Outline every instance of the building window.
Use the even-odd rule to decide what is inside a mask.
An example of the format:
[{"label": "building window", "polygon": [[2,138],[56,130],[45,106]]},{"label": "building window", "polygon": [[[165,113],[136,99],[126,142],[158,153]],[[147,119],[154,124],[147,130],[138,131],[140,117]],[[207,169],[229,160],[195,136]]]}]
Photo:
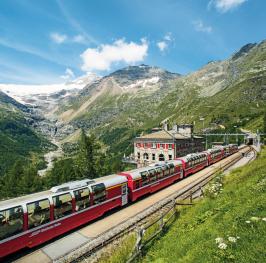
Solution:
[{"label": "building window", "polygon": [[168,149],[171,150],[172,150],[172,144],[168,144]]},{"label": "building window", "polygon": [[149,157],[148,153],[144,153],[143,155],[143,159],[146,160],[150,159],[149,158]]},{"label": "building window", "polygon": [[152,143],[152,148],[155,149],[156,149],[156,143]]},{"label": "building window", "polygon": [[155,154],[153,152],[152,156],[152,160],[155,160]]},{"label": "building window", "polygon": [[160,154],[159,157],[159,161],[165,161],[165,158],[163,154]]},{"label": "building window", "polygon": [[160,144],[160,148],[164,148],[164,144]]},{"label": "building window", "polygon": [[172,160],[172,155],[169,155],[169,160]]},{"label": "building window", "polygon": [[140,152],[137,153],[137,158],[140,159]]}]

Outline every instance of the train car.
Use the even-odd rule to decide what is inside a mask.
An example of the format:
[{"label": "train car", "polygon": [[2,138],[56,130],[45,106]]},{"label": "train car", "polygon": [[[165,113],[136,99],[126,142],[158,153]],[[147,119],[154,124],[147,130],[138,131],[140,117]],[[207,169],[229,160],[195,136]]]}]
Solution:
[{"label": "train car", "polygon": [[79,226],[99,217],[112,208],[124,205],[128,202],[127,183],[127,179],[118,175],[112,175],[93,180],[85,180],[72,182],[51,188],[50,190],[0,202],[0,259],[25,247],[33,247],[49,240]]},{"label": "train car", "polygon": [[208,165],[210,165],[214,163],[219,161],[224,158],[224,148],[222,147],[215,147],[211,149],[209,149],[203,153],[206,153],[207,155],[208,161]]},{"label": "train car", "polygon": [[120,173],[120,175],[126,177],[128,181],[129,199],[130,201],[134,201],[139,198],[149,193],[152,193],[171,184],[179,179],[183,178],[182,163],[179,161],[174,160],[169,162],[137,169]]},{"label": "train car", "polygon": [[238,150],[238,145],[236,144],[231,144],[227,145],[229,146],[229,153],[230,155],[236,153]]},{"label": "train car", "polygon": [[202,169],[207,166],[208,166],[208,157],[206,152],[200,152],[202,153],[198,153],[190,154],[184,157],[179,158],[175,159],[178,160],[182,162],[183,173],[185,177],[198,171]]}]

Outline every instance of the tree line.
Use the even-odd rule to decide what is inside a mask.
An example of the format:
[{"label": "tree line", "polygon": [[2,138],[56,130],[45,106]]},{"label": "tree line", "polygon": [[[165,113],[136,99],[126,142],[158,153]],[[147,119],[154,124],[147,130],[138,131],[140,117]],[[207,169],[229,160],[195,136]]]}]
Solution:
[{"label": "tree line", "polygon": [[56,185],[66,182],[88,178],[93,179],[110,173],[120,168],[119,166],[115,166],[110,162],[110,158],[103,150],[99,142],[93,134],[88,135],[82,130],[80,139],[77,150],[72,156],[63,158],[55,161],[52,170],[48,171],[46,175],[42,177],[38,176],[38,166],[37,162],[30,162],[26,163],[21,160],[17,160],[12,167],[12,168],[7,171],[4,176],[0,177],[0,200],[3,199],[10,198],[18,196],[48,189]]}]

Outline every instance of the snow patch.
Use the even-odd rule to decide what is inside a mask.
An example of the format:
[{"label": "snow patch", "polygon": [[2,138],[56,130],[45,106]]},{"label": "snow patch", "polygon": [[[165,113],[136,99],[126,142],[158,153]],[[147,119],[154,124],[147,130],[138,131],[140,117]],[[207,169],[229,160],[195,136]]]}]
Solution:
[{"label": "snow patch", "polygon": [[138,88],[142,88],[140,87],[144,88],[148,85],[155,84],[159,82],[160,78],[158,77],[153,77],[149,79],[138,80],[134,83],[131,84],[127,86],[121,87],[124,89],[129,89]]}]

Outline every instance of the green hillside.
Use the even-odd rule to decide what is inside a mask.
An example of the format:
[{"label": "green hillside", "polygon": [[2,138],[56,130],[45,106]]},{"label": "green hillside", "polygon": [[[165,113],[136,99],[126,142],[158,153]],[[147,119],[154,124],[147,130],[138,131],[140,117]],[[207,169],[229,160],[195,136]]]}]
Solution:
[{"label": "green hillside", "polygon": [[25,162],[32,160],[32,158],[39,159],[42,153],[52,147],[53,147],[51,143],[45,138],[32,129],[28,123],[27,118],[29,118],[27,113],[27,109],[24,105],[20,104],[11,98],[4,94],[0,92],[0,176],[4,175],[14,164],[16,161],[21,160]]},{"label": "green hillside", "polygon": [[186,208],[181,210],[180,218],[171,226],[168,232],[157,240],[148,248],[140,262],[170,263],[175,262],[197,263],[214,262],[236,262],[241,263],[256,262],[260,263],[265,262],[266,256],[265,244],[266,244],[266,169],[266,150],[264,149],[258,159],[244,167],[237,169],[230,173],[223,181],[222,191],[218,191],[218,195],[209,195],[192,207]]}]

